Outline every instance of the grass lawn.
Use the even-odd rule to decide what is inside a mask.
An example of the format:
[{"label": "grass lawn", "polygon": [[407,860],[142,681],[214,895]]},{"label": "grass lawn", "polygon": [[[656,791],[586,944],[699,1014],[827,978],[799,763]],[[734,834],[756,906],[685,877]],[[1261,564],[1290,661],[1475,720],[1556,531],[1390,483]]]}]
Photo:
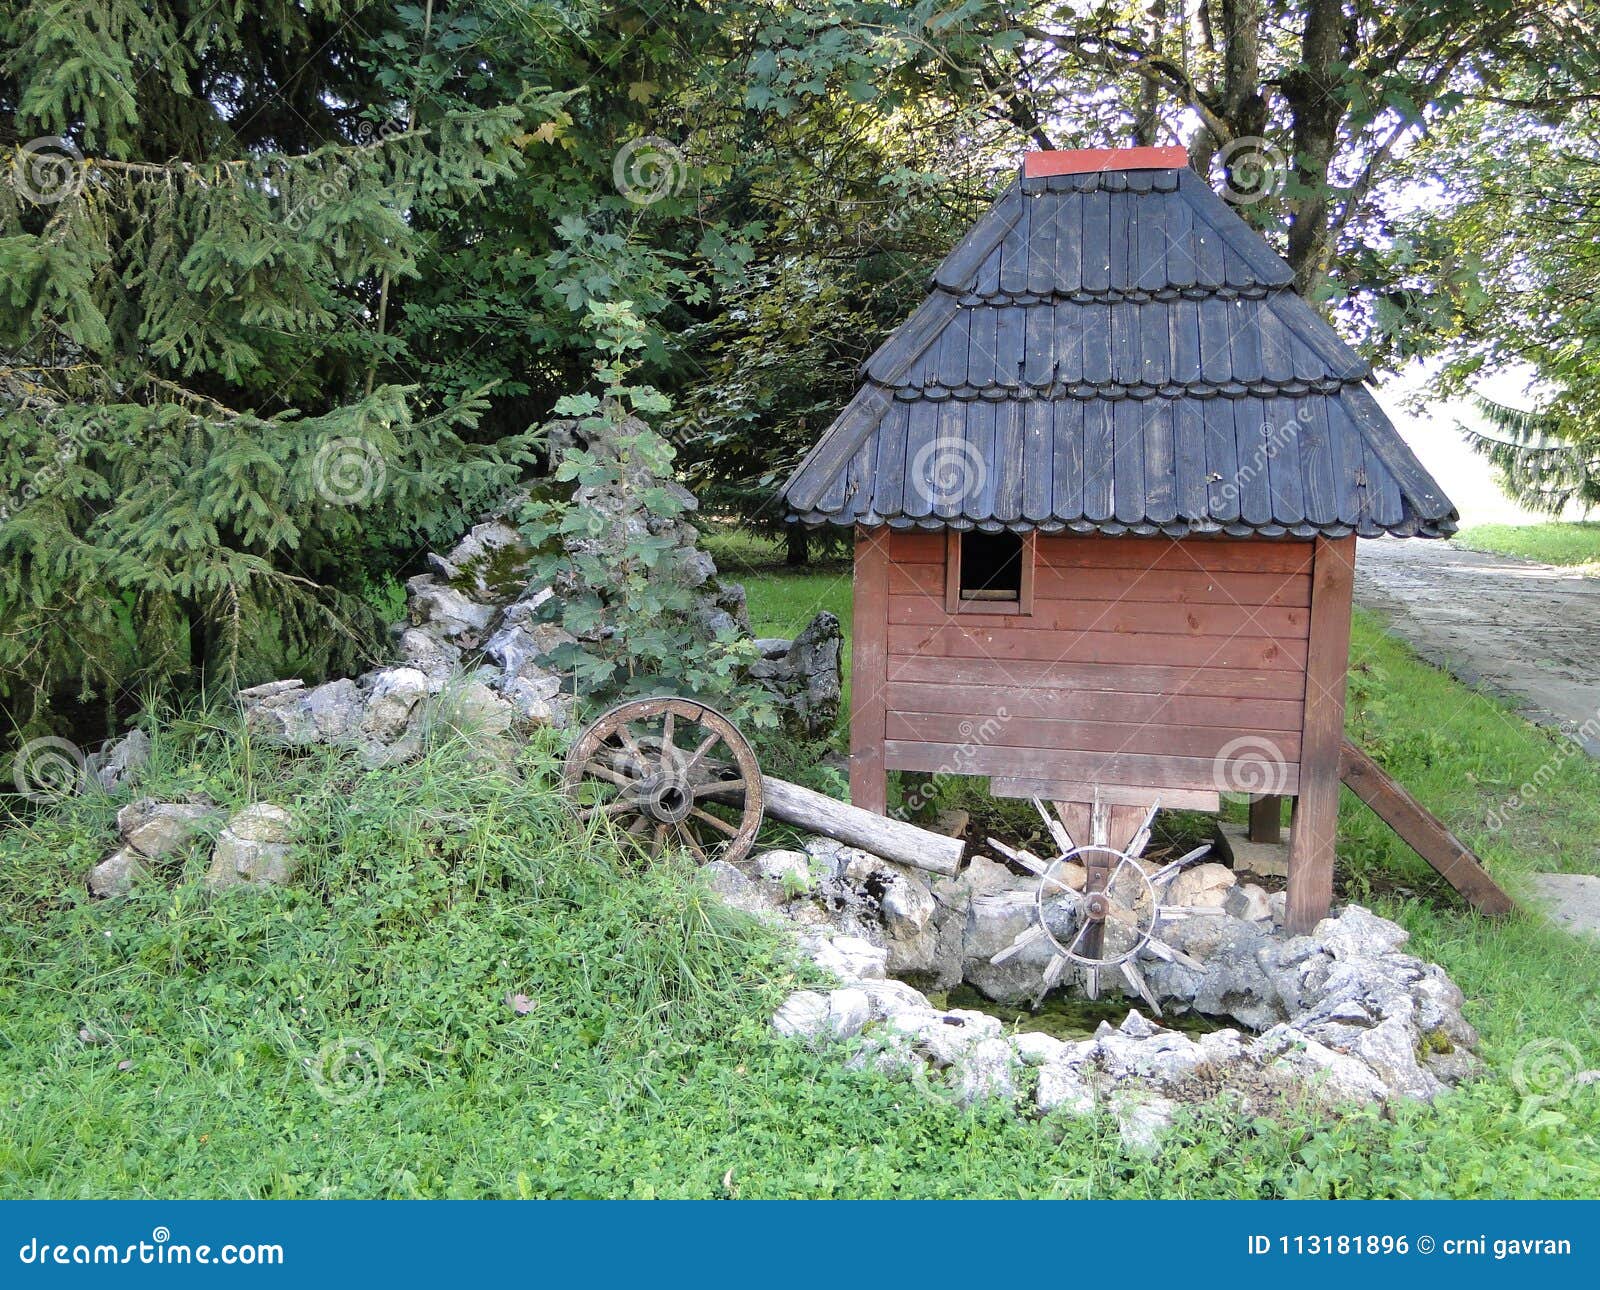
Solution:
[{"label": "grass lawn", "polygon": [[1590,576],[1600,576],[1600,521],[1564,522],[1553,521],[1520,526],[1488,524],[1475,526],[1462,530],[1452,539],[1456,545],[1470,549],[1503,554],[1558,566],[1585,566],[1583,571]]},{"label": "grass lawn", "polygon": [[[1194,1196],[1198,1197],[1593,1196],[1600,1187],[1600,1087],[1525,1098],[1510,1077],[1518,1053],[1533,1040],[1566,1040],[1587,1066],[1600,1066],[1600,954],[1524,915],[1495,925],[1467,912],[1348,795],[1341,813],[1341,887],[1412,929],[1416,952],[1440,962],[1465,991],[1490,1074],[1438,1102],[1320,1122],[1295,1116],[1244,1123],[1220,1106],[1199,1107],[1154,1160],[1125,1156],[1107,1120],[1022,1120],[996,1107],[970,1113],[921,1100],[910,1088],[771,1037],[765,1018],[805,974],[770,935],[704,896],[683,863],[640,867],[573,823],[552,791],[557,739],[524,750],[519,779],[474,759],[470,739],[442,739],[419,765],[368,772],[333,754],[292,756],[251,746],[226,722],[192,719],[163,725],[141,793],[205,792],[224,805],[271,799],[295,811],[306,868],[293,889],[208,896],[200,883],[207,846],[124,902],[89,902],[82,874],[110,849],[119,797],[87,796],[10,824],[0,835],[0,1194],[7,1196]],[[1351,727],[1358,739],[1482,853],[1514,892],[1530,868],[1600,869],[1600,771],[1551,737],[1417,661],[1366,618],[1357,622]],[[766,567],[744,576],[759,631],[793,630],[823,606],[848,620],[848,582],[831,569],[795,577]]]}]

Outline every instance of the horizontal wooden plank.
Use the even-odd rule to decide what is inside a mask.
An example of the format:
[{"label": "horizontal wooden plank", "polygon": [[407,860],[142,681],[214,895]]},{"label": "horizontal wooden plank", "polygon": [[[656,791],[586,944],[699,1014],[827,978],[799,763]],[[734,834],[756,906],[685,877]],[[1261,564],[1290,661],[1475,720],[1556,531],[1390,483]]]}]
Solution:
[{"label": "horizontal wooden plank", "polygon": [[[1147,568],[1276,572],[1309,571],[1314,541],[1289,539],[1274,540],[1215,537],[1168,538],[1040,533],[1037,537],[1040,564],[1058,567]],[[943,531],[896,532],[889,536],[889,554],[894,563],[943,563],[946,537]]]},{"label": "horizontal wooden plank", "polygon": [[1310,572],[1314,542],[1216,539],[1117,538],[1045,535],[1038,540],[1039,564],[1057,568],[1105,568],[1286,573]]},{"label": "horizontal wooden plank", "polygon": [[[1092,568],[1074,569],[1040,564],[1034,574],[1035,613],[1041,600],[1065,600],[1107,603],[1150,602],[1165,604],[1216,604],[1253,607],[1262,606],[1305,608],[1310,604],[1310,577],[1296,573],[1207,572],[1199,570]],[[891,595],[919,595],[942,600],[945,594],[945,564],[941,562],[892,563],[889,582]]]},{"label": "horizontal wooden plank", "polygon": [[[891,769],[941,773],[1024,778],[1046,775],[1080,782],[1219,791],[1218,768],[1214,759],[1134,753],[1050,752],[990,745],[955,744],[889,740],[885,742],[885,765]],[[1279,768],[1282,794],[1293,795],[1299,791],[1297,763]]]},{"label": "horizontal wooden plank", "polygon": [[[1030,615],[1002,615],[963,610],[955,621],[970,627],[993,627],[1019,631],[1105,631],[1128,634],[1149,633],[1168,635],[1241,635],[1304,640],[1308,635],[1309,609],[1272,606],[1245,608],[1231,604],[1200,604],[1178,605],[1150,602],[1105,603],[1073,600],[1036,601]],[[953,621],[943,601],[919,592],[889,596],[889,620],[891,624],[928,626]]]},{"label": "horizontal wooden plank", "polygon": [[1304,677],[1299,671],[1114,663],[1110,664],[987,658],[952,658],[890,654],[887,677],[892,682],[927,682],[963,685],[1095,690],[1124,694],[1186,695],[1259,697],[1268,700],[1302,700],[1304,693]]},{"label": "horizontal wooden plank", "polygon": [[960,745],[976,742],[987,745],[1054,752],[1133,752],[1212,758],[1243,742],[1273,763],[1299,761],[1300,734],[1280,731],[1269,734],[1246,729],[1178,725],[1162,722],[1084,722],[1015,715],[1008,710],[982,719],[948,713],[903,712],[891,707],[886,716],[886,735],[888,739]]},{"label": "horizontal wooden plank", "polygon": [[[1035,570],[1035,600],[1150,601],[1165,603],[1217,603],[1230,605],[1304,607],[1310,605],[1310,579],[1302,574],[1183,571],[1158,569],[1146,572],[1126,569],[1069,569],[1040,566]],[[902,587],[891,578],[891,592],[923,588],[917,585]]]},{"label": "horizontal wooden plank", "polygon": [[889,626],[889,652],[891,656],[922,655],[944,658],[984,657],[1068,663],[1077,662],[1160,664],[1164,666],[1304,671],[1306,642],[1239,636],[1119,635],[1111,632],[1025,632],[1006,627],[989,628],[949,622],[940,626]]},{"label": "horizontal wooden plank", "polygon": [[1129,724],[1158,721],[1164,724],[1248,730],[1299,732],[1303,706],[1299,698],[1271,699],[1200,695],[1015,685],[962,685],[933,682],[891,681],[886,688],[887,709],[899,712],[949,713],[978,721],[999,711],[1061,721],[1108,721]]},{"label": "horizontal wooden plank", "polygon": [[909,595],[936,600],[940,605],[944,604],[946,575],[945,564],[941,563],[896,563],[891,565],[889,573],[889,588],[891,595]]},{"label": "horizontal wooden plank", "polygon": [[1095,784],[1078,781],[992,777],[989,782],[991,796],[1011,798],[1040,798],[1044,800],[1089,803],[1099,800],[1111,804],[1139,805],[1146,806],[1156,802],[1165,809],[1216,812],[1221,808],[1220,794],[1213,790],[1185,789]]},{"label": "horizontal wooden plank", "polygon": [[898,563],[944,563],[947,538],[945,530],[914,532],[894,531],[890,534],[888,547],[891,561]]}]

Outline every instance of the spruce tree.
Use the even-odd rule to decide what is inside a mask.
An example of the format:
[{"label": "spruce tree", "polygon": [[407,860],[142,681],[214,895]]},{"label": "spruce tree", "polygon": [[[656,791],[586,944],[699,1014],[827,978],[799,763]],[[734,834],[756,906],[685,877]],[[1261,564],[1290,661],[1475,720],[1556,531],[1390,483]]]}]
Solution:
[{"label": "spruce tree", "polygon": [[335,0],[258,0],[247,6],[137,0],[31,0],[0,18],[0,708],[15,727],[40,723],[55,699],[94,695],[111,705],[139,689],[238,683],[348,664],[380,641],[381,613],[363,592],[385,563],[451,531],[514,482],[529,446],[521,436],[475,447],[469,433],[484,405],[479,391],[457,392],[444,404],[406,377],[406,357],[380,323],[384,284],[413,272],[427,225],[514,171],[539,100],[427,114],[408,101],[391,65],[377,70],[370,51],[386,48],[396,66],[412,55],[392,7]]}]

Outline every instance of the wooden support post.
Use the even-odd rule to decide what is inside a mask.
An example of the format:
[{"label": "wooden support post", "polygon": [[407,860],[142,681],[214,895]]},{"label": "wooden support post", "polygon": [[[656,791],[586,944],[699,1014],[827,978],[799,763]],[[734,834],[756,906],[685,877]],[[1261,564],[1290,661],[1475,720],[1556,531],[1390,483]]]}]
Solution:
[{"label": "wooden support post", "polygon": [[1487,872],[1480,859],[1368,755],[1347,740],[1342,744],[1342,781],[1394,830],[1415,852],[1447,880],[1477,910],[1493,917],[1509,914],[1516,905]]},{"label": "wooden support post", "polygon": [[1328,913],[1332,899],[1334,854],[1338,807],[1356,538],[1352,535],[1341,539],[1316,538],[1313,566],[1300,770],[1290,846],[1286,926],[1291,934],[1307,933]]},{"label": "wooden support post", "polygon": [[1281,842],[1281,815],[1282,797],[1278,795],[1258,795],[1251,798],[1249,812],[1248,839],[1252,842],[1273,844]]},{"label": "wooden support post", "polygon": [[850,768],[849,777],[852,805],[881,815],[887,812],[887,774],[885,763],[889,558],[889,531],[885,525],[873,529],[857,528],[855,546],[851,656]]}]

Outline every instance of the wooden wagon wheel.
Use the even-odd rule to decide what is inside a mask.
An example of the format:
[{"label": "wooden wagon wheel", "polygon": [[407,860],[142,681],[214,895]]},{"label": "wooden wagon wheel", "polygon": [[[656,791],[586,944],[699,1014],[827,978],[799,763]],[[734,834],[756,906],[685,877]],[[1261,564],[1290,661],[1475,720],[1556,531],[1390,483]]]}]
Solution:
[{"label": "wooden wagon wheel", "polygon": [[621,703],[596,718],[578,737],[567,757],[562,787],[584,820],[607,817],[641,840],[653,856],[672,846],[683,848],[702,863],[717,859],[735,862],[751,851],[764,811],[760,769],[751,746],[727,717],[698,702],[675,698],[649,698]]}]

